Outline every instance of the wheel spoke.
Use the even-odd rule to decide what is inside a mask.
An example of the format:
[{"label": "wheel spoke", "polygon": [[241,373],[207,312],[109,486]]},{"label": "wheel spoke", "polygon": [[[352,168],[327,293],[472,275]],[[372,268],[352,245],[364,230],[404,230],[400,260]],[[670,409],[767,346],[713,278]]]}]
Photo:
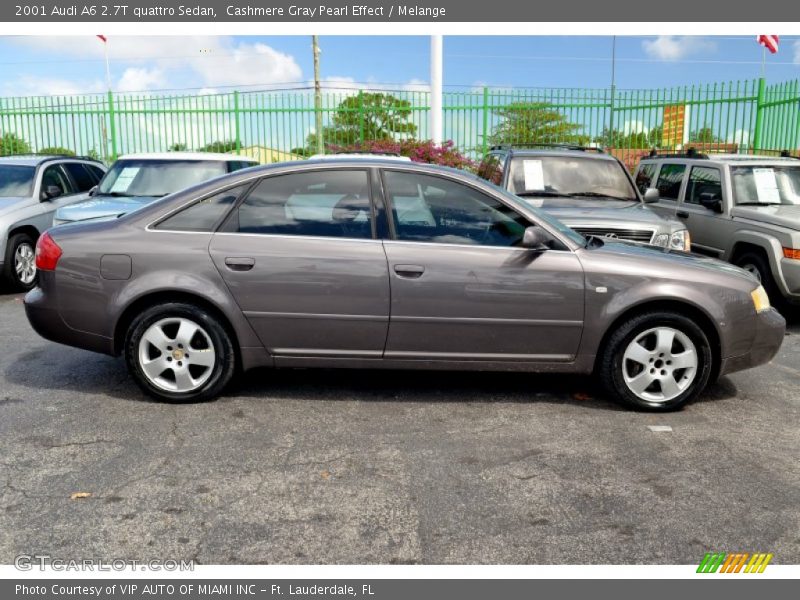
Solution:
[{"label": "wheel spoke", "polygon": [[670,399],[676,396],[681,392],[680,388],[675,380],[673,375],[671,374],[660,380],[661,391],[666,399]]},{"label": "wheel spoke", "polygon": [[172,341],[166,336],[161,327],[150,327],[145,333],[143,337],[148,342],[163,352]]},{"label": "wheel spoke", "polygon": [[195,387],[195,383],[188,371],[186,368],[181,369],[179,368],[174,370],[176,384],[178,391],[189,391]]},{"label": "wheel spoke", "polygon": [[167,368],[167,362],[161,357],[147,362],[143,361],[141,362],[141,366],[144,371],[151,380],[158,378]]},{"label": "wheel spoke", "polygon": [[625,360],[630,360],[643,365],[647,365],[649,360],[651,357],[651,352],[648,350],[637,341],[631,344],[627,349],[624,356]]},{"label": "wheel spoke", "polygon": [[657,352],[667,354],[671,353],[672,348],[675,336],[675,331],[671,329],[662,328],[658,329],[656,334],[657,340],[657,346],[656,348]]},{"label": "wheel spoke", "polygon": [[673,369],[679,369],[692,368],[697,366],[697,354],[692,350],[687,350],[685,352],[673,355],[671,359],[671,365]]},{"label": "wheel spoke", "polygon": [[190,358],[186,360],[191,364],[208,367],[213,367],[215,363],[215,354],[213,351],[205,350],[196,350],[191,353]]},{"label": "wheel spoke", "polygon": [[626,381],[631,390],[638,395],[642,394],[652,383],[654,379],[647,371],[642,371],[639,375]]},{"label": "wheel spoke", "polygon": [[192,340],[198,330],[198,326],[186,320],[181,320],[179,329],[174,340],[181,344],[186,348],[189,348]]}]

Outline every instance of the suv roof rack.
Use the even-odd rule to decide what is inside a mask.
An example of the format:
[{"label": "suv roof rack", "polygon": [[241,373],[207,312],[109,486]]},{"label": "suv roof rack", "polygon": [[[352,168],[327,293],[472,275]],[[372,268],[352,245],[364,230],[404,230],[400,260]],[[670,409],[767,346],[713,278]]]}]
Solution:
[{"label": "suv roof rack", "polygon": [[709,158],[708,154],[699,152],[694,147],[690,147],[685,152],[669,153],[671,152],[662,153],[658,150],[654,148],[650,150],[648,157],[653,158],[657,157],[660,158],[684,158],[707,159]]},{"label": "suv roof rack", "polygon": [[402,155],[398,152],[377,150],[337,150],[329,154],[340,155],[338,154],[359,155],[370,155],[393,156],[399,157]]},{"label": "suv roof rack", "polygon": [[526,149],[547,149],[545,148],[586,152],[595,152],[601,154],[606,154],[602,148],[590,146],[583,146],[578,144],[560,143],[525,143],[513,144],[503,144],[492,146],[490,150],[503,150]]}]

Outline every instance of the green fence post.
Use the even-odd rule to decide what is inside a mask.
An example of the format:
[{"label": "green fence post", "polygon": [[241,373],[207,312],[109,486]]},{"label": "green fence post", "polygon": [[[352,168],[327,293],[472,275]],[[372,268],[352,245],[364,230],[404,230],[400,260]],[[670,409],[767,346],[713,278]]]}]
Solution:
[{"label": "green fence post", "polygon": [[239,92],[234,90],[234,108],[235,130],[235,142],[236,154],[239,155],[241,150],[240,127],[240,120],[239,97]]},{"label": "green fence post", "polygon": [[765,78],[761,77],[758,82],[758,88],[756,102],[756,117],[753,140],[753,153],[758,152],[761,148],[761,141],[763,124],[765,97],[766,89]]},{"label": "green fence post", "polygon": [[117,144],[116,133],[115,114],[113,94],[110,89],[107,94],[108,99],[109,117],[109,135],[111,143],[111,157],[112,161],[117,159]]},{"label": "green fence post", "polygon": [[487,86],[483,86],[483,104],[482,108],[483,112],[482,116],[483,146],[483,150],[482,154],[485,155],[488,150],[488,124],[489,102],[489,91]]},{"label": "green fence post", "polygon": [[365,132],[364,111],[363,94],[363,90],[359,90],[358,99],[359,120],[360,130],[360,145],[363,145],[365,140]]}]

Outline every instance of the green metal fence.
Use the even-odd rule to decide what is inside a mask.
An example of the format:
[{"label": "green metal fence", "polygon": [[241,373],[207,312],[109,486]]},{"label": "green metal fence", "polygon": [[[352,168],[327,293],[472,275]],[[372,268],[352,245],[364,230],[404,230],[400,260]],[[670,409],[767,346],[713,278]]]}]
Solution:
[{"label": "green metal fence", "polygon": [[[300,158],[316,148],[317,117],[322,125],[321,134],[325,145],[348,145],[379,137],[428,139],[429,92],[418,90],[346,90],[324,90],[318,110],[311,90],[255,91],[202,95],[108,93],[78,96],[0,97],[0,138],[3,154],[60,148],[109,160],[120,154],[184,149],[248,153],[266,162]],[[797,150],[800,146],[800,88],[797,81],[769,85],[762,79],[671,88],[635,90],[585,89],[501,89],[481,88],[444,94],[443,107],[444,136],[466,155],[476,159],[494,143],[549,142],[592,143],[608,147],[630,162],[652,147],[696,146],[714,150],[744,153],[770,149]]]}]

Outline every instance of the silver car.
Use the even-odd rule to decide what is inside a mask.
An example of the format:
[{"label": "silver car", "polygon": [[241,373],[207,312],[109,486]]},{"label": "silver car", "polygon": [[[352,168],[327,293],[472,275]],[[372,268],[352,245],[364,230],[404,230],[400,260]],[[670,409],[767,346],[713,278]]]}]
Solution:
[{"label": "silver car", "polygon": [[51,226],[54,212],[60,208],[87,199],[90,191],[104,175],[106,167],[96,160],[61,156],[36,156],[13,156],[0,158],[0,273],[7,284],[18,290],[28,290],[34,286],[36,277],[34,261],[34,247],[39,235]]},{"label": "silver car", "polygon": [[131,373],[145,392],[167,401],[205,401],[219,395],[237,371],[260,367],[320,367],[487,370],[597,374],[612,397],[638,409],[673,410],[694,398],[717,376],[761,364],[773,358],[783,339],[786,321],[770,307],[763,289],[749,273],[720,261],[626,242],[606,243],[600,238],[584,238],[558,221],[483,180],[463,172],[409,162],[363,158],[296,162],[248,169],[175,193],[118,219],[54,228],[41,237],[36,251],[41,285],[25,296],[26,313],[35,330],[48,339],[107,354],[125,356]]}]

